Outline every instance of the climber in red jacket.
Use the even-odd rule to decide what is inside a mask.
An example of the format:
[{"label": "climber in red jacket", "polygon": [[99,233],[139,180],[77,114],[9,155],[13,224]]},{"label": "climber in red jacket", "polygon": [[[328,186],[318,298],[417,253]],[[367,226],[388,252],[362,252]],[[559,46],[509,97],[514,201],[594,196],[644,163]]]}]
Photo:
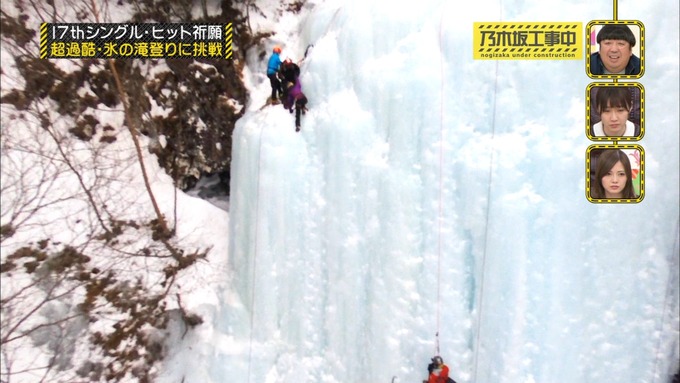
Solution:
[{"label": "climber in red jacket", "polygon": [[436,356],[431,359],[433,361],[428,366],[429,376],[428,383],[447,383],[449,375],[449,368],[443,362],[441,356]]}]

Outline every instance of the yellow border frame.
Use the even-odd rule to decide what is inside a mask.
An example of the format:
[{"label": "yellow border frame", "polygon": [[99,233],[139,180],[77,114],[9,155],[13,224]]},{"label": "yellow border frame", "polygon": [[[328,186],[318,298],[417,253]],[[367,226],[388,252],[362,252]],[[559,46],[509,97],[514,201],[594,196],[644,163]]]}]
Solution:
[{"label": "yellow border frame", "polygon": [[[581,32],[582,22],[495,22],[473,22],[473,47],[472,51],[474,60],[583,60],[583,44]],[[481,45],[486,39],[489,44]],[[484,36],[491,34],[488,39]],[[502,36],[496,37],[497,32]],[[547,40],[551,33],[551,39]],[[573,41],[569,38],[573,36]],[[566,41],[562,40],[566,37]]]},{"label": "yellow border frame", "polygon": [[[135,23],[131,22],[125,23],[50,23],[44,22],[40,24],[39,59],[152,59],[218,59],[222,57],[226,59],[231,59],[233,55],[233,24],[230,22],[225,24],[221,23],[209,23],[205,24],[196,22],[184,23]],[[97,26],[106,25],[119,25],[148,27],[150,25],[219,25],[223,26],[224,38],[221,42],[223,42],[223,52],[218,55],[209,54],[203,55],[185,54],[181,54],[178,56],[169,56],[166,51],[161,55],[148,55],[143,56],[138,53],[133,55],[120,54],[104,55],[98,53],[91,55],[72,55],[56,56],[51,54],[47,43],[54,44],[55,40],[50,43],[49,34],[49,26],[53,24],[58,25],[80,25],[84,26],[93,25]],[[97,42],[101,44],[106,44],[111,38],[103,38],[93,41],[89,41],[81,39],[75,39],[68,37],[64,39],[60,38],[55,42],[61,44],[71,43],[82,44],[93,44],[92,52],[96,52],[101,51],[102,46],[94,46]],[[150,41],[148,37],[144,36],[136,37],[126,37],[121,38],[120,47],[124,46],[133,49],[131,44],[142,43],[146,43],[155,44],[154,39]],[[173,41],[169,41],[164,44],[171,44],[176,47],[178,43]],[[160,43],[164,43],[161,38]]]},{"label": "yellow border frame", "polygon": [[[588,23],[585,30],[586,42],[586,51],[585,55],[586,67],[586,73],[590,78],[601,79],[637,79],[643,76],[645,69],[645,32],[643,23],[637,20],[593,20]],[[640,64],[641,66],[639,75],[625,75],[615,74],[595,75],[591,73],[590,66],[590,53],[591,49],[590,34],[591,28],[595,25],[605,25],[607,24],[637,25],[640,29],[640,39],[639,43],[640,49]]]},{"label": "yellow border frame", "polygon": [[225,41],[224,58],[227,59],[231,59],[232,57],[233,49],[232,45],[233,31],[232,23],[231,22],[225,25],[224,36]]},{"label": "yellow border frame", "polygon": [[[591,203],[604,204],[639,203],[644,199],[645,191],[645,155],[643,147],[637,144],[607,145],[596,144],[588,146],[586,153],[586,187],[585,191],[586,197]],[[632,149],[640,151],[640,170],[638,175],[640,178],[640,195],[635,199],[596,199],[592,198],[590,193],[591,189],[591,181],[590,183],[591,173],[590,169],[591,161],[591,151],[598,149]]]},{"label": "yellow border frame", "polygon": [[[592,83],[587,86],[586,91],[586,108],[585,112],[586,116],[586,135],[590,140],[595,141],[615,141],[639,141],[645,136],[645,93],[644,88],[641,83],[625,82],[604,82],[602,83]],[[640,91],[640,134],[637,136],[628,137],[620,136],[610,137],[606,136],[602,137],[598,136],[593,136],[591,133],[591,96],[590,98],[591,90],[593,87],[637,87]]]}]

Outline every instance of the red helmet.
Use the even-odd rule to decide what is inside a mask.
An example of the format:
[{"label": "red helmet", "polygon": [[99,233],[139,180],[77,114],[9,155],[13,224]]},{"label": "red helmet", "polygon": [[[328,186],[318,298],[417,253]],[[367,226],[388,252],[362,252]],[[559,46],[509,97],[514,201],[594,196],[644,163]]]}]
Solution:
[{"label": "red helmet", "polygon": [[281,51],[282,51],[280,46],[276,45],[278,46],[274,46],[273,51],[273,52],[277,53],[281,53]]}]

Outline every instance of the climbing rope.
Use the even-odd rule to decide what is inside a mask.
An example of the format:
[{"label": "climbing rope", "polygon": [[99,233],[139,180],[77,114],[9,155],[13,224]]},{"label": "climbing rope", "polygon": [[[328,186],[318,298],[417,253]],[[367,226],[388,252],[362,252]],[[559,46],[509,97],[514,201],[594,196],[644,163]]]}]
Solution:
[{"label": "climbing rope", "polygon": [[[251,382],[251,370],[253,354],[253,343],[255,311],[256,289],[256,278],[258,271],[258,241],[260,210],[260,201],[259,197],[260,191],[260,180],[262,156],[262,133],[265,125],[261,124],[259,135],[259,148],[257,174],[257,189],[255,197],[256,205],[255,209],[256,213],[255,224],[255,240],[253,259],[253,266],[251,278],[252,284],[252,292],[249,303],[250,317],[248,363],[247,382]],[[334,13],[331,22],[327,28],[325,34],[335,25],[338,14],[341,9],[340,6]],[[303,58],[300,62],[301,66],[306,59],[310,50],[315,45],[309,44],[306,49]]]},{"label": "climbing rope", "polygon": [[[486,262],[489,234],[489,224],[491,197],[491,188],[493,176],[494,154],[494,147],[495,135],[497,96],[498,79],[499,65],[497,59],[495,65],[492,108],[491,111],[491,136],[488,177],[487,196],[487,207],[485,216],[484,243],[482,258],[478,305],[477,324],[476,333],[474,359],[473,382],[477,381],[479,359],[478,355],[480,350],[483,309]],[[499,21],[503,21],[502,12],[502,0],[499,0]]]},{"label": "climbing rope", "polygon": [[496,61],[495,68],[494,93],[492,112],[492,128],[491,151],[489,162],[489,168],[487,194],[487,206],[485,220],[486,223],[484,233],[484,248],[482,258],[480,283],[477,322],[475,354],[474,378],[473,381],[477,381],[478,353],[480,349],[481,329],[481,325],[483,314],[483,309],[484,287],[485,281],[484,277],[485,273],[488,243],[489,223],[491,195],[492,174],[494,159],[494,150],[493,145],[495,133],[496,98],[496,96],[498,73],[498,61]]},{"label": "climbing rope", "polygon": [[[311,52],[310,49],[314,50],[313,49],[315,45],[314,43],[309,43],[304,51],[303,58],[296,62],[301,69],[301,74],[306,71],[306,68],[303,68],[303,65],[306,61],[309,53]],[[331,21],[324,31],[321,35],[322,37],[327,35],[331,29],[335,27],[339,13],[342,8],[339,6],[335,11],[332,16]],[[317,41],[318,43],[318,38]]]},{"label": "climbing rope", "polygon": [[256,284],[258,252],[258,237],[259,229],[260,207],[260,201],[259,197],[260,191],[260,180],[262,156],[262,133],[264,129],[264,124],[260,124],[259,139],[258,163],[257,172],[257,185],[255,199],[256,203],[255,212],[255,227],[253,263],[252,273],[251,277],[252,289],[251,297],[249,305],[250,314],[249,345],[247,382],[251,382],[251,370],[253,351],[253,342],[255,310],[255,301],[257,284]]},{"label": "climbing rope", "polygon": [[440,348],[439,337],[441,322],[441,271],[442,249],[442,241],[443,203],[443,158],[444,154],[443,150],[444,146],[444,96],[445,90],[444,86],[445,72],[444,68],[445,64],[443,40],[443,22],[444,10],[440,13],[439,34],[440,75],[440,110],[439,165],[439,172],[438,176],[439,180],[438,227],[437,262],[437,283],[436,322],[435,345],[435,355],[440,355]]}]

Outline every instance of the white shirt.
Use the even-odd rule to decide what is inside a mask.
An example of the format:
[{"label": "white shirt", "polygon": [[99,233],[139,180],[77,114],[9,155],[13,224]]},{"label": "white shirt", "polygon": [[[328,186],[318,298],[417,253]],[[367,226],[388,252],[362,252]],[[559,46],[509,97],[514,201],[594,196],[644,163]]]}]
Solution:
[{"label": "white shirt", "polygon": [[[627,120],[626,123],[626,127],[624,132],[621,136],[621,137],[625,136],[629,136],[631,137],[635,135],[635,124],[632,122]],[[594,136],[602,137],[607,136],[604,132],[603,128],[602,121],[599,122],[593,125],[593,128]]]}]

